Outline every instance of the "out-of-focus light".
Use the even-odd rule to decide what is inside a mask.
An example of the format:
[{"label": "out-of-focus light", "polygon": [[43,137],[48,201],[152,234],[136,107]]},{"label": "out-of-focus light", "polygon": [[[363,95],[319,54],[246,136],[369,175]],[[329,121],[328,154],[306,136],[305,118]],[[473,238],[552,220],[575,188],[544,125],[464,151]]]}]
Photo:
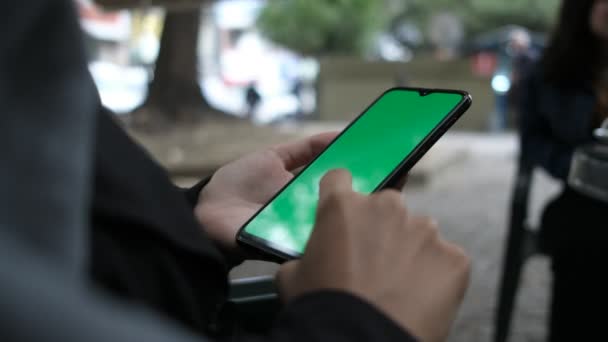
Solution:
[{"label": "out-of-focus light", "polygon": [[245,29],[254,26],[257,19],[266,2],[265,0],[223,0],[216,3],[213,9],[215,12],[215,18],[218,26],[223,29]]},{"label": "out-of-focus light", "polygon": [[497,74],[492,78],[491,85],[492,88],[496,93],[503,94],[507,93],[510,90],[511,84],[510,78],[503,74]]}]

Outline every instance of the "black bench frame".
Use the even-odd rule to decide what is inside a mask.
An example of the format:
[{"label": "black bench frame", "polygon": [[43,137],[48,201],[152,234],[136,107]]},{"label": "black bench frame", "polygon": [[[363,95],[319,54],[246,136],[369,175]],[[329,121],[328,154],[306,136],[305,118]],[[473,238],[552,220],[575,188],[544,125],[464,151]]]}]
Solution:
[{"label": "black bench frame", "polygon": [[498,342],[503,342],[507,341],[511,324],[513,311],[520,282],[522,267],[529,258],[538,254],[543,254],[538,242],[538,230],[528,225],[529,199],[535,165],[522,158],[520,159],[510,205],[510,215],[504,255],[502,272],[495,318],[495,327],[493,341]]}]

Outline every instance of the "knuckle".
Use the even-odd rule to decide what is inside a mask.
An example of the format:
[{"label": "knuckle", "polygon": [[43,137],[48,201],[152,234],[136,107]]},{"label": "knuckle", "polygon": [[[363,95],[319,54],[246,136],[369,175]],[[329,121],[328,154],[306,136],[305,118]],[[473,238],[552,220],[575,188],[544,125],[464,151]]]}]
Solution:
[{"label": "knuckle", "polygon": [[462,274],[465,274],[467,278],[471,269],[471,259],[464,249],[460,246],[453,243],[446,243],[447,256],[451,261],[453,269]]},{"label": "knuckle", "polygon": [[424,226],[426,229],[433,230],[438,230],[438,225],[436,221],[436,220],[431,217],[427,216],[418,216],[417,218],[420,225]]},{"label": "knuckle", "polygon": [[439,230],[436,225],[428,225],[426,226],[427,236],[427,240],[433,243],[437,243],[440,239],[440,235]]},{"label": "knuckle", "polygon": [[457,245],[453,245],[454,250],[453,252],[455,260],[457,261],[459,266],[463,269],[470,270],[471,266],[471,259],[470,257],[463,248]]},{"label": "knuckle", "polygon": [[377,194],[377,204],[384,209],[392,211],[406,211],[403,199],[400,192],[393,190],[385,190]]},{"label": "knuckle", "polygon": [[416,221],[416,225],[417,225],[424,236],[428,241],[432,241],[434,242],[439,240],[439,236],[440,234],[438,225],[435,220],[429,217],[418,217]]},{"label": "knuckle", "polygon": [[404,202],[400,192],[396,191],[389,191],[387,194],[389,203],[390,203],[392,208],[397,209],[401,209],[405,208]]},{"label": "knuckle", "polygon": [[401,205],[403,204],[403,201],[401,192],[395,190],[389,189],[384,192],[384,194],[388,200],[394,203]]}]

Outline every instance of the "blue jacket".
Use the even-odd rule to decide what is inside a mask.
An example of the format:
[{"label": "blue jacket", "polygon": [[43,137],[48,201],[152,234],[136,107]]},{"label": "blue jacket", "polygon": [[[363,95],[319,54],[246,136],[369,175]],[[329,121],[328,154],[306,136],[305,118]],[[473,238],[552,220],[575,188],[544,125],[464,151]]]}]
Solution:
[{"label": "blue jacket", "polygon": [[523,80],[521,100],[519,104],[522,162],[530,163],[541,166],[554,177],[561,180],[567,179],[574,150],[579,146],[592,141],[592,134],[594,123],[594,108],[596,100],[592,87],[588,84],[575,87],[560,87],[546,83],[542,78],[540,69],[538,67]]}]

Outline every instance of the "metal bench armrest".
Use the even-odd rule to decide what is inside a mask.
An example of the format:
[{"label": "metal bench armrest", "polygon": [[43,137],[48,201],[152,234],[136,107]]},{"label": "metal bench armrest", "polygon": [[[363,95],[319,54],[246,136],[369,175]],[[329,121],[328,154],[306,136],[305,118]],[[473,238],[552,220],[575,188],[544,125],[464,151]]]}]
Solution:
[{"label": "metal bench armrest", "polygon": [[231,281],[229,300],[233,306],[236,319],[240,328],[247,331],[259,333],[265,333],[271,328],[273,323],[281,308],[281,304],[274,283],[273,277],[269,276],[246,278]]}]

